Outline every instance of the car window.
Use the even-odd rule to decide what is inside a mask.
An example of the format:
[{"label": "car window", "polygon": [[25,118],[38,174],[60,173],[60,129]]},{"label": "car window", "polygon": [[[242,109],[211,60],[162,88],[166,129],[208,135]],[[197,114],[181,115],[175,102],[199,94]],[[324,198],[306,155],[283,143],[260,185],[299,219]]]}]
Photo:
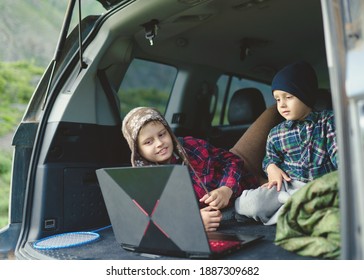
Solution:
[{"label": "car window", "polygon": [[177,69],[171,66],[154,62],[138,59],[134,59],[129,67],[118,91],[118,95],[120,102],[120,110],[122,119],[133,107],[143,106],[154,107],[164,114],[169,98],[177,73]]},{"label": "car window", "polygon": [[98,1],[92,0],[83,0],[81,3],[81,12],[79,15],[79,6],[78,2],[77,2],[73,11],[72,18],[69,31],[70,31],[77,27],[78,24],[80,19],[79,17],[81,14],[81,19],[84,19],[91,16],[98,16],[102,14],[106,11],[104,7]]},{"label": "car window", "polygon": [[[218,87],[218,100],[216,110],[212,122],[212,126],[221,125],[228,125],[227,115],[229,103],[232,96],[235,91],[239,89],[251,87],[259,89],[262,93],[267,107],[275,103],[275,101],[271,93],[271,89],[270,85],[255,81],[247,79],[240,78],[236,76],[222,75],[219,79],[217,83]],[[223,101],[226,97],[226,102]]]}]

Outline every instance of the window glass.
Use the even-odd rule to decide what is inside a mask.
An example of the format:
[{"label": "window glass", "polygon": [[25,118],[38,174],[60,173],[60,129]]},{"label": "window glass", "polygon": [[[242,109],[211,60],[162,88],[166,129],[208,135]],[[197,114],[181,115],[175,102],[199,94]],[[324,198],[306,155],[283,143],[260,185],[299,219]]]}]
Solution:
[{"label": "window glass", "polygon": [[[244,88],[253,87],[259,89],[262,93],[267,107],[275,103],[275,101],[271,93],[271,89],[270,85],[269,85],[255,81],[244,79],[234,76],[222,75],[217,82],[218,86],[218,101],[216,111],[211,125],[228,125],[227,116],[228,107],[231,98],[233,94],[236,90]],[[225,95],[226,97],[226,103],[224,104]]]},{"label": "window glass", "polygon": [[121,116],[123,117],[133,108],[141,106],[154,107],[158,109],[163,114],[165,111],[169,98],[177,73],[177,69],[171,66],[138,59],[134,59],[129,67],[118,92],[118,96],[120,101],[120,106]]},{"label": "window glass", "polygon": [[[104,7],[97,1],[93,0],[82,0],[81,5],[81,18],[84,19],[89,16],[98,16],[102,14],[106,11]],[[70,25],[69,32],[70,32],[75,28],[76,28],[79,22],[79,5],[78,1],[77,1],[74,8]],[[59,5],[61,5],[68,6],[67,2]],[[52,1],[58,2],[62,2],[64,1],[54,0]],[[66,6],[65,9],[66,11]]]}]

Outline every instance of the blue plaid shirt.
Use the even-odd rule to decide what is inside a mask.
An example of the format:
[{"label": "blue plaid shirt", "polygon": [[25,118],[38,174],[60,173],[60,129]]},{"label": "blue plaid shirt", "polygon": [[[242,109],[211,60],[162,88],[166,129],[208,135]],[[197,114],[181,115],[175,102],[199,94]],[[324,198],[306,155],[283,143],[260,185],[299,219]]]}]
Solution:
[{"label": "blue plaid shirt", "polygon": [[323,175],[332,171],[337,170],[337,145],[335,129],[334,116],[332,111],[322,111],[320,112],[312,112],[302,121],[284,121],[272,129],[268,136],[266,148],[266,155],[263,161],[263,168],[265,172],[269,164],[274,163],[291,177],[291,179],[298,180],[304,182],[308,182]]}]

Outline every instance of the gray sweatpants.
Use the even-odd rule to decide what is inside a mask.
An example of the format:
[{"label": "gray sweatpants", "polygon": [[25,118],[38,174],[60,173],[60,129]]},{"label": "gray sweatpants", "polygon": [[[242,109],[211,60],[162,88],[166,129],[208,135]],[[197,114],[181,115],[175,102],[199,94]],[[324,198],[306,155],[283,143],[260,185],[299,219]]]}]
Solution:
[{"label": "gray sweatpants", "polygon": [[277,191],[276,187],[271,188],[261,187],[254,189],[244,190],[240,197],[237,198],[235,202],[235,210],[238,214],[243,215],[249,218],[253,218],[254,220],[259,221],[266,225],[271,225],[276,224],[280,209],[293,193],[306,184],[299,181],[292,180],[291,182],[284,181],[282,185],[281,191]]}]

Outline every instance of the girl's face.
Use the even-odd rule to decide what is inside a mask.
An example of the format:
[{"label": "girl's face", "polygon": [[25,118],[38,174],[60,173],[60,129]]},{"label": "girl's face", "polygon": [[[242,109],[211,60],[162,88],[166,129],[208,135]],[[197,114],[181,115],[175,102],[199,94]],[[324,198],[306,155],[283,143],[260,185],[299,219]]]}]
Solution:
[{"label": "girl's face", "polygon": [[273,95],[277,103],[277,108],[279,113],[287,120],[302,120],[311,112],[311,108],[309,107],[298,98],[295,96],[291,94],[284,91],[278,90],[273,91]]},{"label": "girl's face", "polygon": [[173,154],[173,142],[171,136],[163,124],[157,121],[152,121],[143,126],[140,130],[137,140],[138,149],[141,156],[147,160],[151,162],[162,164],[169,163],[171,158]]}]

